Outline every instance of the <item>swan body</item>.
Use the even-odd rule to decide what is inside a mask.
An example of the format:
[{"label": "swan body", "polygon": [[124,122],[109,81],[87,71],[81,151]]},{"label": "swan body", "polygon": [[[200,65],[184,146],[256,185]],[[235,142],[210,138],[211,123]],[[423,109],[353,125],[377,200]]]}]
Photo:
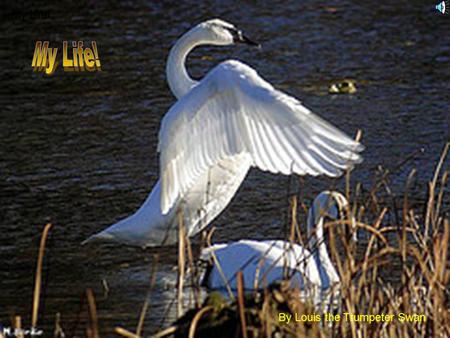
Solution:
[{"label": "swan body", "polygon": [[235,292],[237,289],[237,272],[242,270],[244,279],[244,283],[246,290],[254,290],[256,284],[258,289],[269,285],[276,281],[282,280],[287,267],[288,269],[287,274],[291,276],[291,286],[304,289],[305,285],[305,276],[308,281],[318,280],[320,276],[314,260],[309,251],[297,244],[290,244],[289,242],[281,240],[266,240],[262,241],[250,240],[242,240],[228,244],[218,244],[206,249],[202,252],[202,258],[207,259],[212,256],[213,251],[223,272],[223,278],[216,264],[206,275],[206,279],[205,283],[208,288],[215,290],[225,290],[228,284],[231,289]]},{"label": "swan body", "polygon": [[210,271],[205,274],[205,285],[211,289],[225,290],[227,286],[235,293],[237,289],[237,281],[236,276],[238,271],[242,271],[244,278],[244,282],[246,290],[254,290],[255,285],[260,289],[273,283],[284,279],[286,266],[289,270],[288,274],[292,286],[304,290],[309,290],[313,289],[323,291],[338,287],[340,280],[335,268],[329,256],[326,245],[323,239],[323,224],[325,216],[335,220],[348,205],[344,196],[337,192],[324,191],[317,196],[309,210],[308,217],[309,250],[299,245],[281,240],[242,240],[228,244],[217,244],[203,250],[201,255],[203,259],[210,260],[214,254],[219,267],[215,263]]},{"label": "swan body", "polygon": [[275,89],[250,67],[236,60],[225,61],[216,66],[199,82],[190,78],[185,67],[186,56],[194,48],[201,45],[230,45],[236,43],[255,44],[232,25],[222,20],[216,19],[200,23],[180,38],[170,51],[166,70],[169,87],[178,100],[164,117],[160,128],[158,148],[160,155],[160,178],[142,206],[136,213],[122,220],[88,239],[84,243],[94,240],[111,240],[131,245],[155,246],[177,242],[178,215],[181,211],[188,236],[193,236],[210,223],[229,203],[252,165],[274,173],[292,174],[290,173],[337,176],[346,169],[361,161],[360,153],[362,146],[331,125],[312,113],[294,98]]},{"label": "swan body", "polygon": [[161,180],[158,181],[143,204],[135,213],[87,239],[83,244],[94,241],[112,241],[128,245],[144,247],[175,244],[178,240],[178,219],[176,211],[182,206],[184,222],[188,236],[193,236],[210,223],[223,209],[229,203],[244,179],[250,167],[250,159],[245,153],[226,159],[197,179],[196,183],[186,196],[184,203],[178,201],[167,214],[162,214],[160,206]]},{"label": "swan body", "polygon": [[[197,178],[224,159],[243,153],[248,154],[252,160],[251,165],[272,173],[299,174],[338,176],[344,170],[361,161],[359,154],[363,147],[345,134],[304,107],[298,100],[276,89],[261,77],[250,67],[239,61],[230,60],[221,63],[215,67],[174,104],[163,119],[159,134],[158,150],[160,154],[161,201],[162,214],[166,214],[177,200],[183,199],[195,183]],[[214,21],[201,24],[201,27],[212,26],[213,32],[221,27],[223,35],[220,45],[232,40],[229,26],[222,26],[221,22]],[[189,84],[178,81],[180,88]],[[203,28],[199,30],[203,35],[208,31]],[[197,27],[192,31],[194,35],[199,31]],[[213,37],[204,41],[214,41]]]}]

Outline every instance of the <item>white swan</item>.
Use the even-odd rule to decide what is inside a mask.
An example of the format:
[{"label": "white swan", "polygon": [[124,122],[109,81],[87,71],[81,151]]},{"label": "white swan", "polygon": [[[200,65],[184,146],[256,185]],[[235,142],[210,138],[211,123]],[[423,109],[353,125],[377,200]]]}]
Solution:
[{"label": "white swan", "polygon": [[137,212],[88,239],[85,243],[92,240],[113,240],[127,244],[142,246],[155,246],[177,242],[178,211],[182,212],[187,234],[193,236],[210,223],[228,205],[252,165],[273,172],[337,176],[343,170],[362,160],[358,153],[363,147],[340,131],[305,108],[296,99],[276,90],[247,65],[233,60],[221,63],[212,70],[199,83],[191,79],[185,67],[185,61],[188,54],[194,47],[202,45],[230,45],[236,43],[254,44],[232,25],[219,19],[214,19],[199,24],[182,36],[170,52],[166,70],[169,86],[178,99],[163,119],[159,135],[160,167],[161,177],[144,203]]},{"label": "white swan", "polygon": [[348,206],[348,202],[343,195],[337,192],[324,191],[317,196],[309,210],[307,223],[309,239],[308,246],[312,252],[297,244],[292,244],[282,240],[242,240],[228,244],[217,244],[203,250],[201,255],[202,259],[211,261],[214,254],[218,264],[213,264],[211,268],[205,273],[204,284],[211,289],[225,290],[229,287],[234,293],[237,289],[237,272],[242,270],[246,290],[254,290],[255,285],[260,289],[273,283],[284,279],[286,267],[290,278],[291,286],[306,290],[328,290],[332,288],[338,289],[340,280],[331,260],[323,236],[323,225],[325,217],[336,220]]}]

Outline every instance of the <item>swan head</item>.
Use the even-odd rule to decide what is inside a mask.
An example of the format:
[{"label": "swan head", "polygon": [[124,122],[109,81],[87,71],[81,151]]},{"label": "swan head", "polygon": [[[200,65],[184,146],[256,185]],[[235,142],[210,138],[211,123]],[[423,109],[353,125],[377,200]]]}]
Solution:
[{"label": "swan head", "polygon": [[314,199],[313,205],[314,223],[317,224],[322,217],[326,217],[330,218],[334,220],[339,219],[343,212],[348,206],[348,202],[344,196],[340,193],[335,191],[323,191]]},{"label": "swan head", "polygon": [[[349,204],[346,198],[341,193],[334,191],[322,191],[315,199],[309,213],[308,222],[308,230],[309,234],[314,232],[313,226],[320,224],[323,225],[325,217],[326,218],[332,221],[342,219],[350,219],[352,223],[352,232],[353,240],[357,241],[357,235],[354,217],[349,212]],[[323,236],[323,232],[322,225],[315,230],[317,236]],[[348,217],[346,218],[347,213]]]},{"label": "swan head", "polygon": [[237,44],[245,44],[253,46],[259,46],[259,44],[251,40],[232,24],[220,19],[213,19],[201,23],[194,28],[200,35],[203,41],[209,44],[214,45],[223,46]]}]

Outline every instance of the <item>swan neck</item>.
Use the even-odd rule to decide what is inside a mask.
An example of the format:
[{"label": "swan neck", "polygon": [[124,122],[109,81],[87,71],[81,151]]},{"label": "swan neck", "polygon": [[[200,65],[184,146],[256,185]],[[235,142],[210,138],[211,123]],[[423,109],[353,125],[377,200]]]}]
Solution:
[{"label": "swan neck", "polygon": [[313,256],[320,273],[322,281],[322,286],[329,286],[330,282],[335,282],[336,278],[337,278],[334,274],[333,264],[329,255],[324,238],[324,232],[323,228],[324,218],[322,215],[318,218],[316,217],[314,207],[312,207],[308,215],[307,226],[309,241],[309,249],[313,251]]},{"label": "swan neck", "polygon": [[166,70],[167,80],[172,93],[179,99],[191,90],[197,83],[197,82],[190,78],[185,65],[187,56],[191,50],[203,42],[198,38],[195,30],[191,30],[181,37],[172,48],[169,54]]},{"label": "swan neck", "polygon": [[[314,210],[308,214],[308,227],[309,247],[313,252],[314,259],[316,263],[320,270],[325,270],[325,272],[328,272],[329,268],[332,264],[330,257],[328,253],[327,247],[324,239],[323,228],[324,217],[320,216],[317,220]],[[315,219],[318,222],[314,222]]]},{"label": "swan neck", "polygon": [[321,217],[317,220],[317,224],[314,224],[315,217],[314,212],[310,212],[308,216],[307,229],[308,230],[309,246],[310,250],[313,250],[315,256],[320,254],[321,257],[324,253],[329,261],[328,253],[324,239],[323,230],[323,224],[325,218]]}]

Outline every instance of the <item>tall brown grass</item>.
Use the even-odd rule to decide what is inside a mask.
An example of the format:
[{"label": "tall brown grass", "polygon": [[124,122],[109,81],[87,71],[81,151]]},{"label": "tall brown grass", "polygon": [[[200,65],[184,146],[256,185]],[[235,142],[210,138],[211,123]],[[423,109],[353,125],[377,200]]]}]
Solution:
[{"label": "tall brown grass", "polygon": [[[450,227],[445,192],[447,188],[448,172],[443,168],[450,144],[447,144],[438,163],[432,180],[429,184],[425,206],[421,210],[410,203],[411,198],[410,191],[414,170],[410,175],[401,200],[401,208],[393,199],[388,183],[389,172],[383,170],[371,190],[364,194],[360,186],[350,187],[349,174],[347,178],[346,196],[350,202],[343,219],[325,224],[328,248],[341,280],[340,293],[340,307],[335,313],[369,314],[395,314],[395,319],[389,322],[335,321],[327,323],[321,322],[295,322],[288,324],[278,321],[278,313],[307,314],[317,311],[311,303],[300,299],[300,291],[291,288],[285,283],[270,286],[259,292],[244,294],[243,278],[238,278],[238,293],[227,300],[213,293],[200,305],[198,275],[190,243],[185,234],[183,225],[180,220],[178,303],[179,320],[151,337],[356,337],[450,337],[449,243]],[[38,326],[41,276],[46,241],[51,225],[47,225],[44,230],[39,251],[32,311],[32,326]],[[116,327],[115,331],[120,337],[143,337],[146,312],[152,311],[148,300],[155,283],[156,273],[155,269],[150,279],[150,285],[139,316],[139,322],[136,329]],[[85,336],[94,338],[102,336],[99,329],[102,313],[97,313],[94,293],[88,288],[85,298],[89,315]],[[287,240],[304,244],[305,236],[301,228],[302,203],[294,197],[291,201],[291,229],[287,233]],[[186,266],[194,284],[192,308],[184,314],[182,292]],[[397,317],[399,313],[424,315],[427,320],[401,322]],[[54,337],[65,337],[58,315],[55,322]],[[347,234],[353,227],[357,227],[361,241],[355,243]],[[24,325],[19,317],[15,317],[11,327],[20,327]],[[205,242],[211,242],[212,231]]]},{"label": "tall brown grass", "polygon": [[[162,336],[192,337],[192,324],[195,318],[196,337],[355,337],[450,337],[449,259],[448,255],[450,226],[447,213],[448,205],[444,205],[448,171],[441,171],[449,148],[447,144],[437,165],[433,180],[429,183],[425,208],[420,211],[410,205],[410,187],[414,171],[410,174],[401,202],[401,210],[397,209],[391,199],[392,195],[387,182],[389,172],[383,171],[373,188],[364,197],[359,188],[351,189],[347,184],[346,195],[351,202],[346,212],[347,218],[325,224],[328,235],[328,248],[341,280],[340,291],[341,306],[337,312],[341,315],[341,321],[327,322],[322,321],[318,323],[308,322],[283,323],[278,321],[278,312],[304,314],[317,312],[313,306],[301,300],[300,291],[284,287],[272,288],[244,297],[240,291],[236,300],[216,302],[212,307],[210,299],[206,300],[204,307],[190,311],[173,326],[171,334]],[[297,215],[297,200],[293,197],[291,205],[291,229],[289,233],[290,241],[303,242]],[[369,323],[365,321],[344,320],[344,313],[369,315],[394,314],[391,321],[376,321]],[[359,235],[366,239],[357,244],[347,234],[356,225]],[[400,313],[416,316],[404,321],[400,321]],[[196,315],[202,313],[200,320]]]}]

